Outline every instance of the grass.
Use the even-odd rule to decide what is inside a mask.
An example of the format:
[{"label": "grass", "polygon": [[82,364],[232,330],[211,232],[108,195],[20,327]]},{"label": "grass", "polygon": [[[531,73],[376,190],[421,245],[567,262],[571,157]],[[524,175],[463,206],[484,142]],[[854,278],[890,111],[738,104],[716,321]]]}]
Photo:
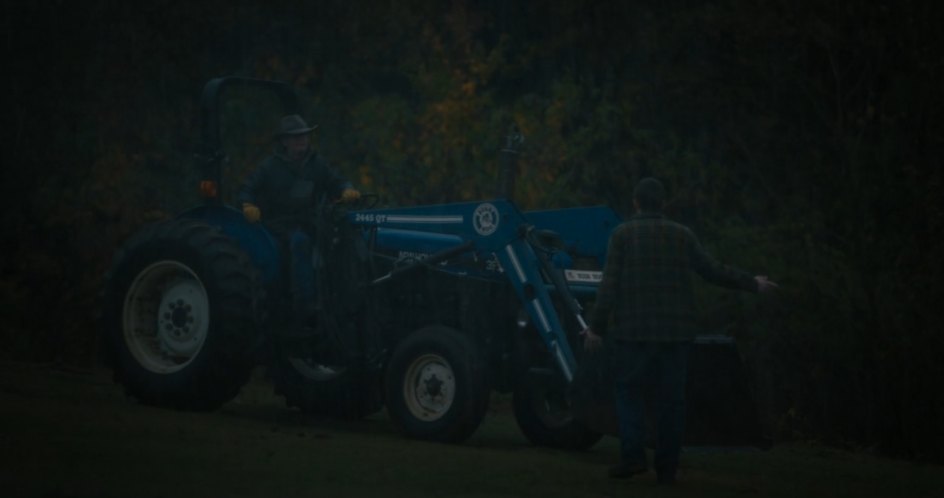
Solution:
[{"label": "grass", "polygon": [[782,445],[767,451],[687,448],[678,485],[658,487],[651,473],[625,482],[606,479],[605,470],[616,458],[617,442],[607,437],[588,452],[570,453],[531,446],[518,432],[505,397],[497,398],[480,429],[464,445],[445,445],[404,439],[382,413],[354,422],[313,419],[284,407],[262,380],[254,380],[237,399],[213,413],[187,413],[141,406],[125,396],[104,371],[68,372],[38,366],[0,365],[0,447],[0,487],[3,496],[18,497],[346,497],[367,496],[534,497],[697,496],[845,497],[938,496],[944,479],[944,467],[896,461],[809,444]]}]

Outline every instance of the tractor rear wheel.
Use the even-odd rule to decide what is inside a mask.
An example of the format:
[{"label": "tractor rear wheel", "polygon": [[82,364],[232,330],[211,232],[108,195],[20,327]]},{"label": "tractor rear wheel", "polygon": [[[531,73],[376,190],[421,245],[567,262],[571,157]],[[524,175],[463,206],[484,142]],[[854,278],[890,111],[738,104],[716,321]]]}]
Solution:
[{"label": "tractor rear wheel", "polygon": [[485,365],[477,348],[469,338],[456,330],[442,326],[430,326],[411,333],[395,348],[388,365],[385,387],[385,399],[390,416],[401,431],[408,436],[419,439],[456,443],[465,440],[479,427],[487,408],[490,392],[487,386]]},{"label": "tractor rear wheel", "polygon": [[106,360],[113,367],[116,381],[124,385],[127,392],[145,404],[195,410],[212,410],[233,398],[247,381],[254,362],[254,350],[262,338],[256,323],[256,308],[265,295],[259,275],[241,249],[218,230],[200,221],[174,220],[146,227],[124,245],[107,275],[104,294],[103,337]]},{"label": "tractor rear wheel", "polygon": [[593,431],[580,419],[575,417],[573,407],[566,387],[549,374],[545,375],[532,375],[522,376],[515,388],[513,395],[513,408],[516,421],[522,432],[529,441],[536,445],[569,450],[584,450],[591,447],[602,438],[602,434]]}]

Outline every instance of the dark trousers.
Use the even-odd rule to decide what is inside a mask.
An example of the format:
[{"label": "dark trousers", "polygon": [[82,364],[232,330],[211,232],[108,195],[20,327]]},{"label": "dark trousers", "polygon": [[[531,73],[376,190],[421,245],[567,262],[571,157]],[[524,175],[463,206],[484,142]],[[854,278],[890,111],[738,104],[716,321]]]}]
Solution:
[{"label": "dark trousers", "polygon": [[293,320],[301,324],[307,323],[315,308],[315,299],[316,295],[315,282],[316,278],[313,263],[313,238],[311,234],[296,223],[274,223],[266,226],[279,242],[282,256],[285,260],[283,275],[288,281],[288,289],[291,299]]},{"label": "dark trousers", "polygon": [[297,228],[290,236],[290,262],[291,274],[290,278],[293,303],[296,313],[305,317],[315,306],[315,274],[312,259],[312,241],[307,232]]},{"label": "dark trousers", "polygon": [[614,347],[613,361],[616,405],[619,422],[622,462],[647,468],[645,450],[645,408],[644,395],[650,388],[654,394],[654,408],[656,428],[654,463],[657,472],[673,474],[678,466],[685,419],[685,386],[690,343],[628,342],[618,343]]}]

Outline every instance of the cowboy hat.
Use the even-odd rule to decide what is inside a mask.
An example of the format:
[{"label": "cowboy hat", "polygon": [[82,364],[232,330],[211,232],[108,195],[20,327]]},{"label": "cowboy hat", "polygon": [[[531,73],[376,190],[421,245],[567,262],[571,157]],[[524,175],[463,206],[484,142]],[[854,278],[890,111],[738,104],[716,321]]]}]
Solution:
[{"label": "cowboy hat", "polygon": [[318,127],[317,125],[309,127],[302,117],[296,114],[283,116],[280,121],[278,130],[275,134],[275,138],[292,135],[297,135],[309,133]]}]

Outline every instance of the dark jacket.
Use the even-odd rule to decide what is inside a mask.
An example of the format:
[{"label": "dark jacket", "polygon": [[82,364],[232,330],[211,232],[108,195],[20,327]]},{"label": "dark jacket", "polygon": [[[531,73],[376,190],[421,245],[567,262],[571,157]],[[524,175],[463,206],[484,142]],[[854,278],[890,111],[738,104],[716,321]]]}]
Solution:
[{"label": "dark jacket", "polygon": [[640,213],[616,228],[610,238],[603,278],[591,318],[591,328],[599,335],[607,334],[607,325],[612,312],[616,327],[609,332],[619,342],[641,341],[676,342],[692,340],[697,333],[692,277],[693,271],[715,285],[757,292],[757,284],[749,273],[718,263],[704,251],[694,233],[685,226],[669,220],[659,213]]},{"label": "dark jacket", "polygon": [[338,175],[321,156],[313,152],[297,163],[290,163],[282,153],[278,151],[263,161],[260,165],[246,180],[241,187],[237,197],[239,204],[246,202],[259,206],[263,222],[277,221],[283,223],[304,215],[325,195],[330,199],[338,199],[345,188],[350,188],[351,184]]}]

